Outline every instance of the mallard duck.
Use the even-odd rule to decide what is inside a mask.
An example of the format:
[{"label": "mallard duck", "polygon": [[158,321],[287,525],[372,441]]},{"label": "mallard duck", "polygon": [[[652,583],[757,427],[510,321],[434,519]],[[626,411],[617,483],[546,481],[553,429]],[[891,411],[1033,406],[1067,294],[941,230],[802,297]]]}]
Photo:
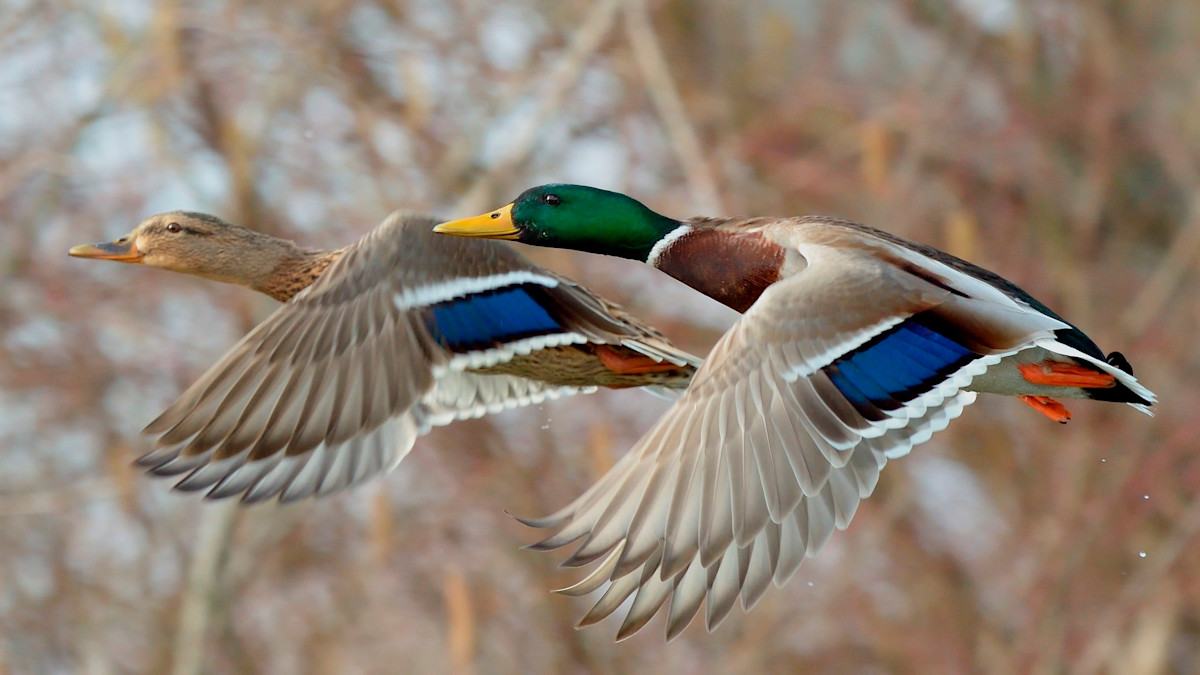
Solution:
[{"label": "mallard duck", "polygon": [[143,432],[155,438],[155,448],[136,462],[157,476],[184,476],[175,487],[220,498],[238,495],[247,503],[278,497],[284,501],[332,493],[395,467],[430,427],[600,387],[684,388],[700,360],[672,346],[662,335],[571,280],[538,267],[499,243],[456,240],[431,233],[436,218],[398,211],[355,244],[332,251],[310,249],[199,213],[173,212],[153,216],[114,242],[72,248],[69,255],[141,264],[247,286],[285,303],[230,350]]},{"label": "mallard duck", "polygon": [[771,583],[785,582],[805,557],[815,555],[834,530],[847,527],[860,501],[872,493],[882,466],[947,426],[981,392],[1015,395],[1056,422],[1070,418],[1060,399],[1079,398],[1125,402],[1146,413],[1156,397],[1136,381],[1127,360],[1116,352],[1106,356],[1087,336],[1011,282],[947,253],[862,225],[824,217],[671,219],[622,194],[574,185],[549,185],[531,189],[495,212],[438,225],[437,233],[505,239],[642,260],[744,314],[718,342],[684,394],[616,466],[564,510],[527,523],[557,531],[533,547],[547,551],[583,539],[565,566],[597,565],[587,577],[562,592],[579,595],[605,589],[581,625],[591,624],[615,612],[633,595],[617,639],[636,633],[669,599],[667,634],[672,639],[691,621],[705,598],[708,629],[718,625],[738,599],[749,610]]}]

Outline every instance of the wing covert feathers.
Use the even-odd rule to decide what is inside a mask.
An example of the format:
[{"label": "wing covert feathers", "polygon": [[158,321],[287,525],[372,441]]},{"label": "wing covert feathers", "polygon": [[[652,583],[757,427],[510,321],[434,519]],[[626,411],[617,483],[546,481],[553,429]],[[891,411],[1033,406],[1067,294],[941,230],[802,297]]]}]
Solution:
[{"label": "wing covert feathers", "polygon": [[[143,431],[155,439],[155,448],[137,461],[154,475],[180,477],[176,487],[218,498],[240,496],[249,503],[277,497],[285,501],[333,493],[393,468],[430,427],[607,386],[684,387],[701,360],[674,347],[660,334],[578,284],[535,266],[501,244],[433,235],[434,218],[399,211],[341,255],[317,281],[286,303],[240,341]],[[661,376],[610,380],[589,348],[591,344],[614,345],[679,367]]]},{"label": "wing covert feathers", "polygon": [[[668,639],[677,636],[705,605],[705,624],[712,630],[737,604],[750,609],[772,583],[780,585],[837,530],[848,526],[861,500],[871,495],[885,462],[930,439],[975,400],[974,381],[1002,363],[1001,370],[1025,352],[1090,358],[1056,340],[1056,332],[1072,328],[1054,315],[1033,310],[1022,298],[966,275],[965,271],[888,242],[835,241],[824,229],[809,240],[793,230],[782,243],[803,258],[793,274],[770,286],[718,343],[682,397],[605,476],[568,506],[545,518],[525,522],[552,532],[531,548],[545,550],[574,545],[563,566],[593,566],[580,580],[560,591],[573,596],[599,594],[580,626],[623,612],[618,640],[634,633],[665,607]],[[1141,395],[1152,396],[1116,365],[1102,366]]]}]

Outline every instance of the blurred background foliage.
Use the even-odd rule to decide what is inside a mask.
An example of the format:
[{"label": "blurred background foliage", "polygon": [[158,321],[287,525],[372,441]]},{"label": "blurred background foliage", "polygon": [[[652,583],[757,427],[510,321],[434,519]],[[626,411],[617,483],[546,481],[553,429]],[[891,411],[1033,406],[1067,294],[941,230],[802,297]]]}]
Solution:
[{"label": "blurred background foliage", "polygon": [[[358,0],[111,2],[0,0],[0,647],[0,672],[814,672],[1195,672],[1200,669],[1200,417],[1196,262],[1200,245],[1200,6],[1190,0],[1099,2],[1088,0],[700,0]],[[152,270],[66,258],[68,246],[115,237],[158,210],[199,209],[316,246],[344,245],[399,206],[458,216],[503,204],[524,188],[553,179],[625,190],[666,214],[842,215],[944,248],[1007,275],[1085,329],[1106,349],[1122,349],[1162,402],[1151,421],[1122,406],[1076,403],[1073,423],[1057,427],[1015,401],[984,397],[945,432],[890,467],[854,522],[786,585],[709,636],[699,624],[665,647],[660,623],[614,647],[615,624],[573,631],[586,603],[546,593],[573,577],[554,568],[557,557],[517,550],[538,537],[504,514],[542,515],[581,491],[644,432],[666,405],[639,392],[601,393],[435,430],[390,477],[324,502],[240,509],[179,494],[136,473],[129,461],[146,448],[136,432],[273,306],[250,292]],[[672,281],[629,262],[541,250],[525,252],[618,300],[700,354],[734,317]]]}]

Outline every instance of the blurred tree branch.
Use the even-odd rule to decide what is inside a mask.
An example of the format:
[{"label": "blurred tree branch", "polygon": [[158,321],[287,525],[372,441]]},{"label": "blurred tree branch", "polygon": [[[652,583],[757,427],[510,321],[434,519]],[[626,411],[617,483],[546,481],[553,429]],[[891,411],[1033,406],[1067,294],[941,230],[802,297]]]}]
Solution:
[{"label": "blurred tree branch", "polygon": [[[552,69],[534,100],[534,109],[524,117],[520,128],[509,142],[506,152],[485,171],[463,194],[455,203],[450,215],[478,212],[493,205],[497,180],[509,178],[514,170],[524,163],[538,145],[542,125],[560,110],[562,103],[575,85],[582,70],[588,60],[599,48],[613,25],[617,12],[627,0],[599,0],[594,3],[578,29],[574,33],[563,55]],[[534,79],[533,83],[542,83],[541,79]]]},{"label": "blurred tree branch", "polygon": [[686,112],[677,87],[654,31],[647,8],[648,0],[630,0],[624,8],[625,28],[634,59],[642,73],[648,93],[670,138],[689,188],[696,213],[718,215],[724,213],[717,184],[698,136]]},{"label": "blurred tree branch", "polygon": [[218,599],[219,580],[228,555],[231,536],[240,505],[233,499],[204,505],[204,511],[192,556],[186,585],[182,595],[175,634],[171,670],[172,675],[193,675],[211,670],[204,655],[204,643],[209,630],[211,614]]},{"label": "blurred tree branch", "polygon": [[1134,338],[1140,337],[1152,322],[1160,318],[1163,311],[1172,301],[1178,289],[1186,278],[1194,273],[1200,258],[1200,190],[1192,195],[1186,219],[1166,249],[1166,254],[1138,293],[1119,318],[1124,334]]}]

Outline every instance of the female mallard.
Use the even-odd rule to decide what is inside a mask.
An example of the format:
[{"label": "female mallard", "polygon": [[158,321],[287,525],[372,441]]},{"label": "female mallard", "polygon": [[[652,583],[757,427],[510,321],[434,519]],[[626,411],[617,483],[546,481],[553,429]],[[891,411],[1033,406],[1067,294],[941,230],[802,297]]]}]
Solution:
[{"label": "female mallard", "polygon": [[706,596],[708,628],[722,621],[739,595],[744,609],[753,606],[772,580],[780,585],[838,529],[846,528],[859,503],[872,492],[882,466],[945,427],[980,391],[1015,395],[1058,422],[1070,416],[1057,397],[1125,402],[1147,413],[1156,397],[1134,379],[1127,361],[1117,352],[1107,356],[1084,334],[1010,282],[948,254],[859,224],[821,217],[673,220],[622,194],[573,185],[548,185],[529,190],[496,212],[438,225],[436,232],[507,239],[643,260],[744,314],[715,347],[683,396],[605,477],[562,511],[529,524],[558,530],[534,548],[553,549],[584,538],[566,565],[579,566],[601,561],[587,577],[564,592],[584,595],[612,582],[581,624],[587,625],[608,616],[636,591],[617,639],[637,632],[670,597],[667,633],[672,638],[687,625]]},{"label": "female mallard", "polygon": [[72,248],[70,255],[143,264],[247,286],[286,302],[216,363],[144,431],[156,438],[155,448],[137,462],[160,477],[187,474],[176,486],[184,490],[205,490],[213,499],[240,494],[245,502],[256,502],[277,496],[284,501],[328,494],[395,467],[429,427],[601,387],[685,387],[700,360],[674,347],[659,334],[581,286],[538,267],[496,242],[462,242],[430,233],[436,219],[398,211],[355,244],[331,252],[310,249],[202,214],[175,212],[153,216],[116,242]]}]

